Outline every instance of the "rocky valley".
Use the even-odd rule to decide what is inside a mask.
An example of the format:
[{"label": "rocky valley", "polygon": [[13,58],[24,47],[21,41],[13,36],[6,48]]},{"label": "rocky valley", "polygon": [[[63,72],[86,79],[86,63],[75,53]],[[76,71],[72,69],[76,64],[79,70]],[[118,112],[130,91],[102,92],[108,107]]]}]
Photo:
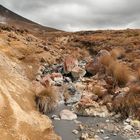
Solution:
[{"label": "rocky valley", "polygon": [[21,17],[1,6],[0,9],[0,15],[5,18],[4,23],[1,20],[0,29],[0,130],[1,132],[0,139],[5,140],[58,140],[62,139],[73,140],[79,139],[80,140],[123,139],[140,139],[140,29],[112,30],[83,31],[75,32],[67,32],[46,27],[27,20]]}]

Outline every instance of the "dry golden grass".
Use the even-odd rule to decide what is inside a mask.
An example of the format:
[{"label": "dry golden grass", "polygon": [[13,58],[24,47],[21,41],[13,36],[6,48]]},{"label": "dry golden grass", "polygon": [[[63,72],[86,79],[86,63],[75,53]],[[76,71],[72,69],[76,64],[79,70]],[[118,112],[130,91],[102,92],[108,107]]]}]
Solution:
[{"label": "dry golden grass", "polygon": [[131,115],[135,115],[133,116],[139,119],[140,119],[140,114],[138,113],[140,108],[140,83],[135,83],[137,84],[133,84],[130,88],[130,91],[129,92],[126,96],[124,100],[124,107],[128,109],[127,110],[130,116]]},{"label": "dry golden grass", "polygon": [[92,93],[96,95],[100,98],[101,98],[107,94],[107,90],[102,87],[103,86],[98,85],[94,85],[92,91]]},{"label": "dry golden grass", "polygon": [[116,59],[121,58],[125,56],[125,50],[122,48],[115,48],[113,49],[112,49],[110,53],[113,58]]},{"label": "dry golden grass", "polygon": [[51,88],[53,87],[49,87],[43,90],[39,93],[36,95],[36,101],[37,107],[40,112],[44,113],[44,114],[52,111],[55,110],[56,106],[57,108],[58,101],[58,97],[56,92],[53,92],[55,91]]},{"label": "dry golden grass", "polygon": [[139,115],[140,109],[140,83],[134,83],[136,84],[131,84],[129,92],[124,94],[125,95],[119,95],[116,97],[115,98],[112,103],[113,103],[113,110],[117,112],[120,112],[122,116],[122,118],[128,118],[126,117],[131,116],[135,118],[140,119],[140,113]]},{"label": "dry golden grass", "polygon": [[114,64],[114,69],[112,69],[113,71],[113,75],[114,79],[119,83],[117,84],[126,84],[129,80],[130,75],[131,73],[129,69],[126,65],[125,65],[121,63],[117,62],[115,63]]},{"label": "dry golden grass", "polygon": [[111,61],[115,61],[114,60],[110,55],[104,55],[106,56],[101,56],[99,60],[101,64],[107,67],[113,62]]},{"label": "dry golden grass", "polygon": [[140,66],[137,71],[137,75],[139,80],[140,80]]}]

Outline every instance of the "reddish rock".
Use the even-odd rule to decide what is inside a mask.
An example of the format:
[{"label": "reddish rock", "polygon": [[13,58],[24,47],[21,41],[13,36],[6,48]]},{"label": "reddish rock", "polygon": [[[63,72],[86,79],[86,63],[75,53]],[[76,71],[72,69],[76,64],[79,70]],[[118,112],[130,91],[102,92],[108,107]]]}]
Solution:
[{"label": "reddish rock", "polygon": [[85,96],[79,101],[78,105],[85,107],[92,106],[99,107],[98,104],[99,103],[97,103],[87,96]]},{"label": "reddish rock", "polygon": [[83,69],[79,67],[74,67],[71,72],[71,73],[73,77],[73,78],[78,79],[83,77],[86,73],[87,72]]},{"label": "reddish rock", "polygon": [[63,77],[61,73],[52,73],[50,76],[51,79],[54,80],[57,78],[59,78],[63,79]]},{"label": "reddish rock", "polygon": [[71,72],[74,67],[78,66],[78,60],[71,56],[67,56],[64,61],[64,71],[66,74]]},{"label": "reddish rock", "polygon": [[99,60],[94,59],[96,60],[93,60],[88,63],[87,64],[85,67],[86,71],[93,75],[97,75],[95,74],[98,73],[100,69],[100,65],[98,61]]},{"label": "reddish rock", "polygon": [[47,87],[52,85],[53,81],[51,78],[51,75],[49,74],[42,78],[41,82],[40,80],[41,84]]},{"label": "reddish rock", "polygon": [[78,103],[74,105],[74,110],[76,114],[86,116],[92,116],[105,117],[109,116],[109,113],[106,107],[107,106],[100,106],[97,102],[93,101],[89,98],[85,96],[85,97],[82,98]]}]

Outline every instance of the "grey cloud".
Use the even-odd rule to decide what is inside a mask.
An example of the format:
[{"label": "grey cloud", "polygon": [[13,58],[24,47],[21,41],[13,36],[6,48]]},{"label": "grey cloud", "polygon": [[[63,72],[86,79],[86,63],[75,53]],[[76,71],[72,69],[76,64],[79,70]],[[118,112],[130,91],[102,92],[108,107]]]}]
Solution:
[{"label": "grey cloud", "polygon": [[139,18],[140,10],[140,1],[138,0],[19,0],[10,0],[8,1],[4,0],[0,0],[0,3],[8,8],[25,17],[35,21],[41,24],[52,27],[64,30],[76,30],[97,29],[116,28],[114,29],[121,28],[139,28],[140,26],[140,16]]}]

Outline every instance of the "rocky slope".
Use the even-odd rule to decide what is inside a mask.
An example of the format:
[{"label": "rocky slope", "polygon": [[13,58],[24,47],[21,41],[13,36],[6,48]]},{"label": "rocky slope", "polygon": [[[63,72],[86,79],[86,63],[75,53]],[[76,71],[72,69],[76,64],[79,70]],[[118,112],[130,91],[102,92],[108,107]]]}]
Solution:
[{"label": "rocky slope", "polygon": [[[19,140],[21,139],[36,140],[40,139],[45,140],[60,139],[54,133],[52,124],[48,117],[44,115],[42,115],[36,110],[34,98],[35,94],[31,81],[32,76],[30,74],[36,66],[38,61],[37,60],[35,65],[34,62],[37,56],[33,59],[33,55],[39,51],[44,51],[40,48],[35,50],[36,43],[40,41],[31,35],[23,34],[19,31],[16,32],[9,28],[9,31],[1,29],[0,36],[0,105],[1,103],[0,112],[0,128],[1,134],[0,139],[7,140]],[[28,38],[32,39],[33,41],[28,42],[27,39]]]}]

